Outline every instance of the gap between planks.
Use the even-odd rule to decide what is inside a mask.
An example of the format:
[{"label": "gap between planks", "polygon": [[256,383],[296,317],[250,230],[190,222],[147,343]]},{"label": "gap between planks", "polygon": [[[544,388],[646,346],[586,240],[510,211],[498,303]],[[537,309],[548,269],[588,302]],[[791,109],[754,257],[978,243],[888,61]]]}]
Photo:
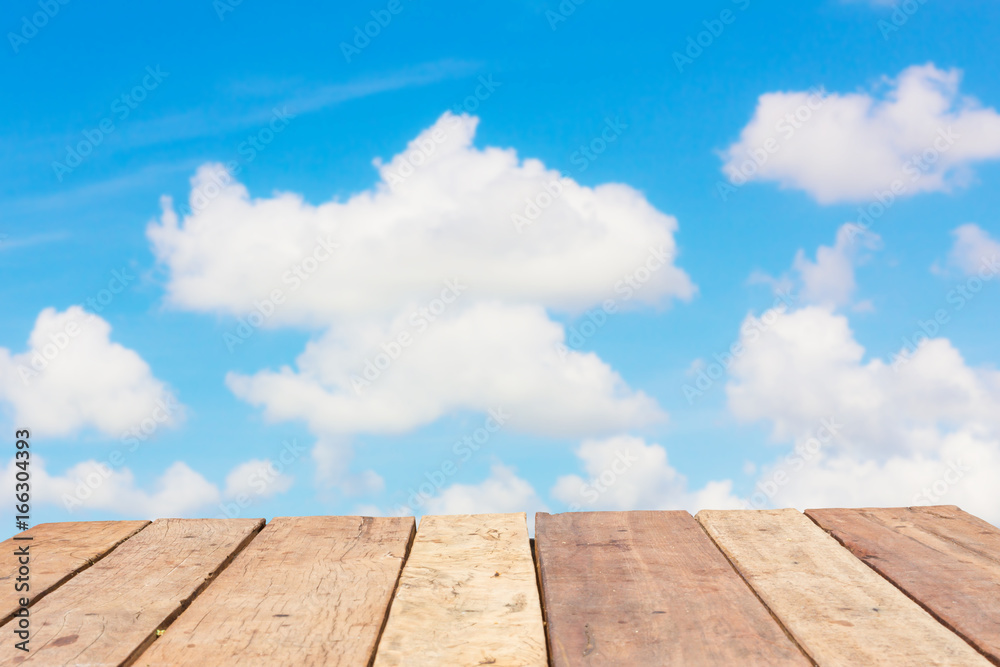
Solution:
[{"label": "gap between planks", "polygon": [[[36,547],[34,554],[29,547],[29,555],[33,572],[32,576],[37,592],[28,591],[29,609],[79,574],[92,566],[111,553],[120,545],[148,526],[151,521],[128,521],[62,522],[39,524],[4,541],[2,546],[6,550],[25,545]],[[67,533],[72,540],[74,532],[83,531],[91,539],[87,530],[112,531],[112,537],[102,542],[93,542],[84,546],[66,539]],[[0,620],[1,627],[13,619],[19,606],[18,600],[25,595],[14,590],[12,585],[9,590],[10,603]],[[75,556],[74,552],[85,550],[88,555]],[[30,534],[33,540],[20,540],[16,539]],[[53,560],[57,562],[38,566],[39,558],[43,563]],[[55,572],[46,573],[44,568],[55,568]],[[44,534],[53,532],[57,534],[51,537]],[[58,560],[71,561],[59,564]],[[16,574],[16,566],[11,575]],[[8,578],[2,577],[0,583]],[[60,549],[61,545],[69,548]]]},{"label": "gap between planks", "polygon": [[790,642],[795,645],[809,663],[814,667],[818,667],[818,663],[814,660],[794,636],[777,615],[754,588],[727,553],[716,542],[703,523],[696,520],[699,526],[705,534],[722,554],[726,559],[730,566],[744,584],[765,609],[766,609],[774,621],[781,629]]},{"label": "gap between planks", "polygon": [[191,603],[204,590],[225,570],[234,559],[256,536],[264,527],[264,522],[262,518],[259,525],[249,533],[223,561],[188,598],[181,600],[176,610],[167,616],[157,629],[121,663],[121,667],[128,667],[132,665],[140,658],[142,653],[158,638],[158,631],[166,630],[170,625]]}]

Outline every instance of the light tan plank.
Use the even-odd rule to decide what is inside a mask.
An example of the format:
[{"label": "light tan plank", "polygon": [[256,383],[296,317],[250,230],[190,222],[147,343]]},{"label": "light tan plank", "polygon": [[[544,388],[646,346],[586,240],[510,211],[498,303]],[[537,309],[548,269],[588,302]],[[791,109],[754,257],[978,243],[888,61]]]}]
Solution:
[{"label": "light tan plank", "polygon": [[935,507],[807,510],[806,514],[864,562],[889,580],[996,663],[1000,665],[1000,530],[954,506]]},{"label": "light tan plank", "polygon": [[[0,571],[0,624],[7,622],[19,607],[19,599],[26,596],[33,606],[51,591],[82,570],[88,567],[147,525],[149,521],[95,521],[91,522],[69,522],[40,524],[18,534],[16,538],[30,537],[30,540],[10,538],[0,544],[0,553],[4,554]],[[13,555],[24,546],[28,546],[29,591],[15,591],[18,576],[19,558]]]},{"label": "light tan plank", "polygon": [[721,666],[807,666],[812,664],[791,641],[693,517],[687,511],[634,511],[626,512],[574,512],[554,515],[536,514],[536,544],[552,661],[555,667],[594,665],[632,667],[636,665]]},{"label": "light tan plank", "polygon": [[804,650],[821,666],[885,665],[922,667],[932,665],[990,665],[980,654],[854,556],[800,512],[790,509],[755,511],[702,511],[696,516],[713,539]]},{"label": "light tan plank", "polygon": [[369,664],[415,528],[413,518],[340,517],[275,518],[138,660],[139,665],[205,667],[216,665],[262,666],[285,665],[307,666],[318,665],[353,667]]},{"label": "light tan plank", "polygon": [[449,667],[488,665],[503,666],[547,666],[544,631],[534,566],[529,544],[525,513],[423,517],[401,577],[374,663],[376,667],[395,665]]},{"label": "light tan plank", "polygon": [[[0,665],[26,664],[51,666],[62,665],[115,666],[125,664],[153,640],[158,629],[165,628],[228,560],[254,536],[263,524],[261,519],[210,520],[206,519],[160,519],[145,528],[97,563],[74,577],[38,603],[31,611],[31,635],[30,653],[8,650],[0,651]],[[8,636],[11,631],[9,622],[0,632]]]}]

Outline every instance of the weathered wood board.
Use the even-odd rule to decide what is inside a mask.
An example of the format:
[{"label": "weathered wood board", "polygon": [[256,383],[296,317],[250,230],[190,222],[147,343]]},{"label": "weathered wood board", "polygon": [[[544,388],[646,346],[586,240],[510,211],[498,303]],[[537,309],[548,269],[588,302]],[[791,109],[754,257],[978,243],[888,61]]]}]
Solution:
[{"label": "weathered wood board", "polygon": [[635,511],[631,512],[585,512],[551,515],[543,513],[536,515],[536,543],[552,664],[559,667],[582,665],[707,665],[808,665],[812,664],[788,637],[689,512]]},{"label": "weathered wood board", "polygon": [[423,517],[401,577],[374,663],[378,667],[393,665],[451,667],[487,665],[506,666],[547,666],[544,631],[534,565],[529,545],[525,513]]},{"label": "weathered wood board", "polygon": [[931,665],[989,665],[988,660],[858,559],[799,511],[789,509],[753,511],[701,511],[696,517],[764,602],[807,653],[821,666],[888,665],[923,667]]},{"label": "weathered wood board", "polygon": [[[163,629],[206,584],[257,532],[264,523],[259,519],[160,519],[143,529],[94,565],[71,579],[35,605],[31,612],[31,640],[29,653],[7,650],[0,653],[0,665],[33,664],[49,666],[60,665],[116,666],[125,664],[153,640],[158,629]],[[10,633],[9,623],[0,632]]]},{"label": "weathered wood board", "polygon": [[192,666],[231,665],[268,667],[284,664],[303,666],[322,665],[352,667],[370,664],[415,527],[413,518],[368,518],[344,516],[275,518],[137,661],[142,666]]},{"label": "weathered wood board", "polygon": [[1000,665],[1000,529],[954,507],[921,507],[916,508],[866,509],[831,509],[809,510],[805,513],[859,558],[890,581],[995,662]]},{"label": "weathered wood board", "polygon": [[[95,521],[91,522],[71,522],[39,524],[0,544],[0,550],[4,554],[0,580],[0,624],[7,622],[19,607],[19,598],[26,596],[32,605],[80,571],[88,567],[147,525],[149,521]],[[15,587],[21,557],[15,554],[24,547],[28,549],[29,587],[28,592],[16,592]],[[28,537],[33,539],[15,539]]]}]

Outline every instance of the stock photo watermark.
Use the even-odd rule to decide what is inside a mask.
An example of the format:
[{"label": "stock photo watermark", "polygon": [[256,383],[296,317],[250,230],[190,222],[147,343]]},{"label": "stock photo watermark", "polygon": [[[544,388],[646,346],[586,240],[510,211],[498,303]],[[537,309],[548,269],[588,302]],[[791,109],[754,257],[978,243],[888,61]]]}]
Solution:
[{"label": "stock photo watermark", "polygon": [[[638,460],[631,452],[618,450],[611,464],[595,476],[581,485],[578,492],[582,502],[588,505],[592,505],[624,476]],[[578,511],[584,507],[579,503],[571,503],[567,509],[572,512]]]},{"label": "stock photo watermark", "polygon": [[1000,272],[1000,257],[995,256],[982,258],[979,270],[965,281],[957,285],[946,294],[946,302],[952,306],[951,312],[944,308],[936,310],[932,318],[917,321],[917,331],[903,338],[901,351],[893,355],[891,362],[892,370],[897,371],[911,360],[921,343],[934,338],[951,320],[952,314],[960,311],[982,291],[986,283],[994,279]]},{"label": "stock photo watermark", "polygon": [[781,150],[785,143],[794,137],[797,131],[812,119],[817,111],[822,108],[825,100],[823,89],[810,89],[809,97],[806,102],[787,114],[775,124],[775,132],[780,133],[780,139],[774,135],[769,137],[757,147],[747,150],[747,157],[739,166],[729,170],[729,181],[716,181],[716,195],[724,202],[728,201],[729,197],[745,184],[776,154]]},{"label": "stock photo watermark", "polygon": [[[573,181],[567,177],[561,177],[543,183],[536,194],[525,198],[525,206],[518,212],[511,213],[511,221],[517,233],[522,234],[525,228],[535,223],[549,207],[562,196],[566,189]],[[578,171],[583,172],[606,151],[611,144],[616,142],[621,135],[630,126],[617,117],[605,117],[603,128],[599,134],[587,143],[581,145],[570,156],[571,163],[577,166]]]},{"label": "stock photo watermark", "polygon": [[224,190],[232,184],[246,166],[253,162],[259,154],[265,150],[296,116],[288,111],[287,105],[279,109],[275,107],[271,111],[271,117],[266,125],[247,137],[235,147],[240,159],[227,161],[221,170],[212,170],[208,181],[193,189],[190,196],[190,206],[179,207],[181,215],[188,215],[205,210]]},{"label": "stock photo watermark", "polygon": [[551,31],[557,30],[560,24],[568,20],[575,12],[580,5],[584,4],[585,0],[562,0],[557,7],[557,12],[549,9],[545,11],[545,17],[549,24]]},{"label": "stock photo watermark", "polygon": [[111,115],[102,118],[94,128],[82,130],[83,138],[73,146],[67,145],[63,162],[53,161],[52,166],[57,179],[61,183],[65,177],[82,164],[85,158],[92,154],[116,129],[115,121],[123,122],[147,98],[150,93],[158,88],[164,79],[169,76],[169,72],[163,72],[158,64],[155,68],[147,66],[141,82],[112,101],[110,105]]},{"label": "stock photo watermark", "polygon": [[953,460],[948,462],[946,470],[941,477],[928,486],[924,487],[913,496],[912,505],[917,506],[939,505],[951,489],[963,479],[966,472],[970,471],[972,467],[964,464],[959,460]]},{"label": "stock photo watermark", "polygon": [[409,328],[399,332],[391,339],[380,346],[380,351],[371,358],[366,358],[364,367],[360,374],[354,373],[350,379],[354,395],[359,395],[381,377],[384,372],[402,355],[404,350],[410,347],[462,294],[468,288],[456,279],[447,280],[439,296],[411,313],[409,320]]},{"label": "stock photo watermark", "polygon": [[613,120],[609,117],[604,118],[604,126],[600,133],[589,142],[580,146],[570,157],[570,162],[577,166],[578,172],[583,172],[606,151],[609,146],[617,141],[629,125],[621,121],[620,117],[616,116]]},{"label": "stock photo watermark", "polygon": [[37,4],[40,10],[28,15],[22,16],[20,28],[17,33],[10,31],[7,36],[14,54],[18,54],[21,48],[38,35],[40,30],[47,26],[50,20],[59,14],[63,6],[68,5],[71,0],[40,0]]},{"label": "stock photo watermark", "polygon": [[408,494],[407,505],[398,505],[391,515],[404,516],[414,513],[442,490],[450,478],[454,477],[462,467],[466,463],[488,443],[492,436],[503,428],[510,418],[510,414],[506,413],[502,407],[489,409],[482,426],[477,428],[454,443],[452,449],[453,458],[447,458],[433,470],[424,473],[424,478],[419,484],[411,486],[407,489]]},{"label": "stock photo watermark", "polygon": [[876,189],[873,193],[873,200],[858,209],[856,223],[864,230],[868,230],[892,207],[899,197],[909,194],[910,186],[920,180],[955,143],[961,136],[950,126],[946,128],[939,128],[931,145],[920,153],[911,156],[901,166],[901,175],[908,177],[909,183],[902,178],[893,179],[887,190]]},{"label": "stock photo watermark", "polygon": [[662,246],[658,248],[650,247],[648,257],[644,263],[615,283],[614,292],[621,296],[604,300],[599,308],[588,310],[585,314],[586,320],[576,325],[567,326],[566,344],[560,342],[555,345],[556,352],[562,361],[566,361],[571,350],[580,351],[588,339],[592,337],[607,323],[609,316],[617,313],[621,305],[633,299],[641,288],[651,280],[654,273],[667,264],[672,255]]},{"label": "stock photo watermark", "polygon": [[542,190],[533,197],[525,197],[525,208],[519,213],[511,213],[511,219],[517,233],[523,233],[524,228],[532,224],[557,200],[561,197],[567,186],[571,184],[571,180],[565,177],[554,179],[542,185]]},{"label": "stock photo watermark", "polygon": [[[723,9],[718,17],[710,20],[703,20],[702,25],[706,28],[694,35],[688,35],[687,44],[683,53],[676,51],[672,54],[673,61],[679,73],[683,73],[685,67],[693,64],[725,31],[727,26],[731,25],[735,22],[738,15],[732,9]],[[737,6],[741,12],[749,8],[751,0],[731,0]]]},{"label": "stock photo watermark", "polygon": [[282,275],[282,284],[290,286],[287,292],[280,288],[273,288],[266,297],[254,301],[254,307],[246,316],[238,318],[237,324],[231,332],[224,332],[222,338],[230,353],[234,352],[236,347],[244,343],[274,315],[290,294],[295,292],[313,276],[325,262],[329,261],[340,246],[329,237],[318,236],[310,254],[294,263]]},{"label": "stock photo watermark", "polygon": [[753,342],[770,329],[777,321],[781,313],[795,304],[796,297],[790,293],[778,290],[773,305],[758,318],[751,315],[740,328],[741,340],[732,343],[727,351],[713,354],[713,361],[707,364],[691,365],[696,374],[694,384],[686,383],[681,387],[689,406],[713,387],[715,383],[726,376],[731,365],[745,354],[746,346],[742,341]]},{"label": "stock photo watermark", "polygon": [[247,476],[245,484],[251,488],[250,492],[241,492],[236,494],[227,502],[220,503],[219,508],[222,512],[215,518],[222,519],[230,519],[240,517],[244,511],[253,505],[259,498],[267,496],[270,489],[279,481],[286,470],[300,460],[307,449],[299,445],[295,439],[285,440],[276,461],[271,459],[262,462],[251,472]]},{"label": "stock photo watermark", "polygon": [[895,5],[889,20],[880,19],[877,24],[884,40],[888,41],[892,34],[899,31],[919,9],[929,0],[905,0]]},{"label": "stock photo watermark", "polygon": [[449,140],[451,132],[463,123],[459,116],[463,113],[471,113],[478,109],[481,102],[488,100],[496,90],[503,84],[494,80],[492,74],[479,76],[474,92],[452,107],[453,115],[449,118],[447,128],[436,127],[431,131],[429,136],[418,138],[402,157],[400,165],[394,170],[387,170],[385,181],[393,190],[415,173],[421,167],[426,164],[437,151],[439,146]]},{"label": "stock photo watermark", "polygon": [[361,54],[383,30],[389,26],[395,16],[401,13],[404,8],[402,0],[389,0],[385,8],[369,11],[373,19],[361,25],[356,25],[351,43],[342,41],[339,47],[347,63],[351,63],[353,58]]},{"label": "stock photo watermark", "polygon": [[742,500],[742,509],[763,509],[770,506],[773,499],[780,489],[790,482],[794,474],[802,470],[819,456],[824,448],[843,430],[844,425],[837,422],[835,417],[821,419],[820,425],[812,436],[796,445],[792,453],[788,454],[780,463],[769,469],[765,479],[758,480],[753,494],[748,498]]},{"label": "stock photo watermark", "polygon": [[[60,331],[50,334],[40,348],[32,348],[29,360],[30,368],[20,363],[16,371],[25,386],[30,385],[30,380],[38,376],[48,368],[81,332],[81,322],[71,319]],[[91,321],[97,316],[93,313],[101,313],[114,299],[117,295],[122,293],[134,279],[126,267],[111,272],[112,278],[108,282],[106,287],[99,290],[95,296],[86,298],[84,302],[90,307],[91,311],[84,320],[85,323]]]},{"label": "stock photo watermark", "polygon": [[181,411],[182,407],[173,395],[168,394],[164,397],[156,399],[155,404],[149,415],[121,434],[120,441],[123,445],[127,446],[127,450],[116,449],[107,458],[105,462],[97,463],[94,470],[78,480],[73,494],[65,493],[62,498],[65,509],[72,512],[75,508],[84,506],[86,502],[112,475],[115,469],[124,466],[128,453],[133,453],[144,443],[154,436],[157,431]]}]

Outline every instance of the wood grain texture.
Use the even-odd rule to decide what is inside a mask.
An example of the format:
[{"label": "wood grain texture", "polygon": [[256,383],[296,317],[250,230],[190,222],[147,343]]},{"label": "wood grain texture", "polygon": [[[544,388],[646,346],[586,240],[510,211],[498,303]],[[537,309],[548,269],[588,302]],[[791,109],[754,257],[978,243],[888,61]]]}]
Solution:
[{"label": "wood grain texture", "polygon": [[892,665],[919,667],[933,665],[990,665],[985,658],[858,559],[799,511],[789,509],[753,511],[701,511],[696,517],[756,592],[801,646],[819,665]]},{"label": "wood grain texture", "polygon": [[954,506],[880,509],[831,509],[809,510],[805,513],[858,557],[963,637],[996,664],[1000,664],[1000,530]]},{"label": "wood grain texture", "polygon": [[339,517],[275,518],[232,563],[150,647],[135,664],[146,666],[208,666],[215,665],[270,666],[286,664],[301,666],[322,665],[352,667],[369,664],[416,527],[413,518]]},{"label": "wood grain texture", "polygon": [[506,666],[547,666],[543,621],[524,513],[423,517],[401,577],[374,663],[378,667],[393,665],[451,667],[487,665]]},{"label": "wood grain texture", "polygon": [[638,511],[630,512],[582,512],[554,515],[536,514],[536,542],[552,664],[558,667],[581,665],[808,665],[812,664],[792,642],[692,516],[684,511]]},{"label": "wood grain texture", "polygon": [[[31,612],[32,633],[29,653],[7,650],[0,653],[0,664],[116,666],[126,664],[154,638],[156,631],[168,625],[221,567],[258,532],[263,523],[260,519],[211,520],[207,519],[160,519],[145,528],[97,563],[71,579],[36,605]],[[0,633],[10,633],[9,623]]]},{"label": "wood grain texture", "polygon": [[[15,537],[32,537],[31,541],[11,538],[1,543],[0,548],[4,554],[0,573],[0,624],[7,622],[18,607],[19,598],[26,595],[33,606],[51,591],[82,570],[88,567],[147,525],[149,521],[96,521],[92,522],[73,522],[40,524],[20,533]],[[14,590],[20,564],[14,552],[25,545],[29,546],[29,591],[20,593]]]}]

